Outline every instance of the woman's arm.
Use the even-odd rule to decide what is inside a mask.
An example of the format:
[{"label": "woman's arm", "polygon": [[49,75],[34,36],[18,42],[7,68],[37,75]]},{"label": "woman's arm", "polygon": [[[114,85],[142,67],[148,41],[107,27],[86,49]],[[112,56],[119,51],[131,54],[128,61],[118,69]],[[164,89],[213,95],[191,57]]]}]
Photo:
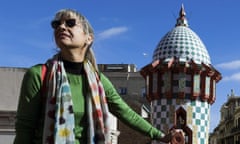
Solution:
[{"label": "woman's arm", "polygon": [[15,128],[16,130],[16,136],[14,142],[14,144],[29,144],[33,143],[33,140],[35,136],[35,133],[39,118],[39,117],[41,110],[41,99],[40,95],[41,79],[40,74],[41,68],[40,66],[36,66],[31,68],[25,73],[22,83],[20,94],[17,111]]},{"label": "woman's arm", "polygon": [[147,135],[152,139],[158,139],[165,135],[162,132],[155,128],[148,122],[144,119],[138,114],[129,107],[120,96],[115,89],[111,82],[102,74],[101,76],[101,80],[104,86],[104,87],[106,94],[110,112],[116,116],[118,118],[127,125],[135,130],[140,132],[145,135]]}]

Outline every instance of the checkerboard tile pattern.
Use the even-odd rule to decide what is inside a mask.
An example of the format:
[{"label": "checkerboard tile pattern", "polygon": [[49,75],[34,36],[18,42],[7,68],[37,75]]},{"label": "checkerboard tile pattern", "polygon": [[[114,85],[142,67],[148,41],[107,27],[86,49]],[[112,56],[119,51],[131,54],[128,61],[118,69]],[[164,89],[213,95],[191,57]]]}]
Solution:
[{"label": "checkerboard tile pattern", "polygon": [[[184,108],[187,114],[187,126],[192,130],[193,134],[193,144],[207,144],[208,142],[209,121],[210,121],[210,106],[207,102],[203,102],[198,100],[194,101],[181,99],[158,99],[160,100],[156,100],[152,101],[152,113],[152,124],[159,129],[165,132],[174,125],[175,112],[180,107]],[[153,142],[153,144],[155,143],[157,142]]]},{"label": "checkerboard tile pattern", "polygon": [[205,63],[206,64],[210,64],[210,58],[205,46],[201,40],[196,33],[191,30],[190,28],[183,26],[177,26],[170,31],[162,38],[154,51],[153,57],[153,61],[160,59],[164,59],[167,61],[171,59],[172,57],[176,57],[180,59],[180,61],[184,61],[194,60],[197,64],[201,64],[201,62]]}]

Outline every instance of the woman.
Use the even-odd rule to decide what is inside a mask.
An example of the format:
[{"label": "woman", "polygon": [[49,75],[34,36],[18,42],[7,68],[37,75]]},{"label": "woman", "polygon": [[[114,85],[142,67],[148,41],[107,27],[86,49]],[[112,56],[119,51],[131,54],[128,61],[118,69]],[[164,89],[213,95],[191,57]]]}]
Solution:
[{"label": "woman", "polygon": [[[108,117],[109,111],[118,118],[134,129],[154,139],[164,142],[169,142],[174,134],[174,131],[166,135],[152,126],[131,109],[121,98],[116,91],[111,83],[103,74],[98,72],[96,61],[91,46],[94,39],[94,35],[93,30],[86,18],[76,11],[68,9],[63,9],[56,13],[55,17],[51,24],[54,31],[54,35],[56,44],[59,48],[60,52],[47,61],[44,65],[40,64],[32,67],[25,74],[22,84],[17,113],[16,130],[16,136],[14,142],[16,144],[48,143],[65,144],[110,143]],[[44,72],[45,68],[48,71]]]}]

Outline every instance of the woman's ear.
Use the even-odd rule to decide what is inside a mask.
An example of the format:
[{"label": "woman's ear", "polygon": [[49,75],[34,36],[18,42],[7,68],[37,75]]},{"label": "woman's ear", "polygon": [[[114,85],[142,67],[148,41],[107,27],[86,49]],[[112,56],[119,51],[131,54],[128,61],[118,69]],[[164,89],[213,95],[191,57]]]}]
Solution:
[{"label": "woman's ear", "polygon": [[89,45],[93,42],[94,36],[93,38],[93,34],[88,34],[86,41],[86,44]]}]

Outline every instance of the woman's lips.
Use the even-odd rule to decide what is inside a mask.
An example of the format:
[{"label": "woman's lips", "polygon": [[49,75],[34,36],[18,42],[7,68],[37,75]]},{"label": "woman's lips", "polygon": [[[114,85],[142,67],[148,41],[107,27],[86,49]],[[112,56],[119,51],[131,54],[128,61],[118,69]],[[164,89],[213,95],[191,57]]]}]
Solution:
[{"label": "woman's lips", "polygon": [[65,33],[60,33],[56,36],[61,39],[64,38],[71,38],[71,36]]}]

